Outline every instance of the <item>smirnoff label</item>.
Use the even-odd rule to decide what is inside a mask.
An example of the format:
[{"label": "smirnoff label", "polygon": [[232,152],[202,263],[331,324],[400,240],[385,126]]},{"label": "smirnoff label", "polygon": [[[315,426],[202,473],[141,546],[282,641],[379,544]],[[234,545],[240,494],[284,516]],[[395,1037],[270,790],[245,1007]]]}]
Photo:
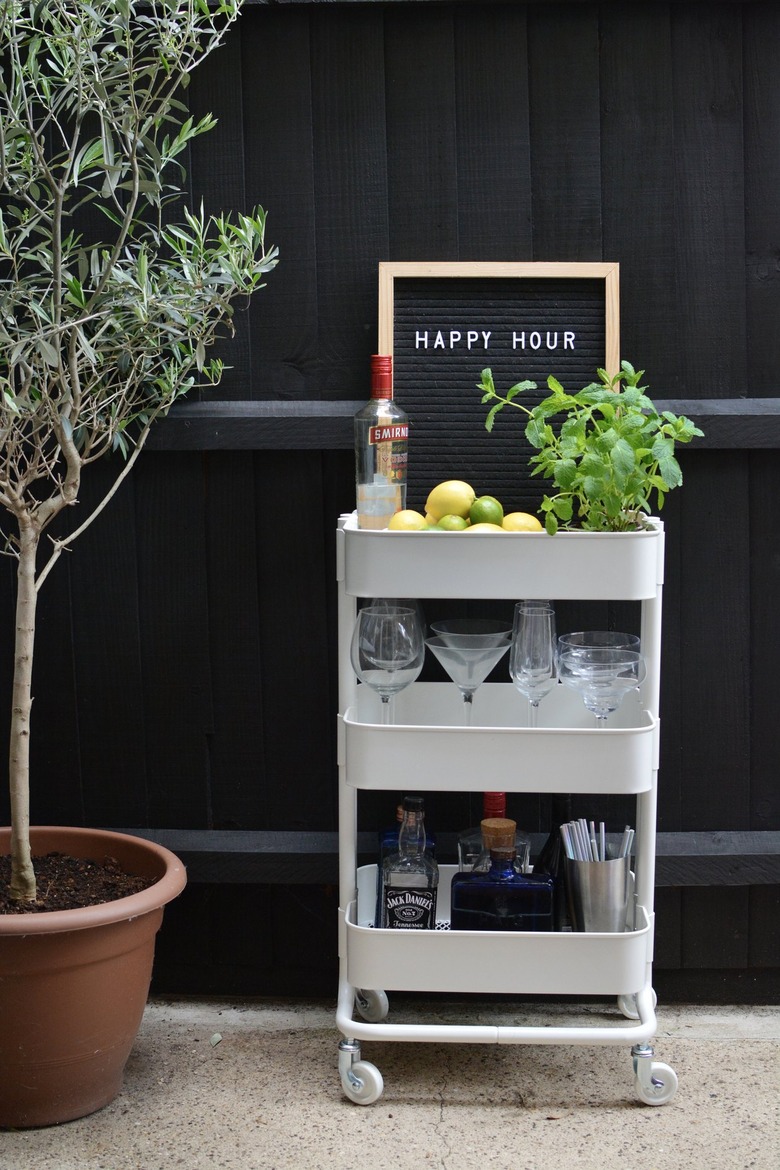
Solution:
[{"label": "smirnoff label", "polygon": [[404,441],[408,440],[408,423],[380,424],[372,425],[369,429],[368,436],[369,444],[374,445],[382,443],[389,443],[397,441]]},{"label": "smirnoff label", "polygon": [[436,890],[424,887],[405,887],[401,888],[387,888],[385,894],[385,926],[389,929],[401,929],[424,930],[435,929]]}]

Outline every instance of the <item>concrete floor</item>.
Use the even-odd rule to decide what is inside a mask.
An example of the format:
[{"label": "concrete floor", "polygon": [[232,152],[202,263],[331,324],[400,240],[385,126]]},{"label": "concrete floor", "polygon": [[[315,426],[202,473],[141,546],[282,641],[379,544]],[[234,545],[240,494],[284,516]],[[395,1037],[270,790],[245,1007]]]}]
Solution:
[{"label": "concrete floor", "polygon": [[[335,1005],[322,1002],[153,1000],[148,1007],[119,1098],[95,1115],[52,1129],[0,1133],[0,1166],[5,1170],[333,1170],[351,1166],[367,1170],[733,1170],[777,1170],[780,1161],[780,1008],[660,1007],[655,1059],[672,1065],[679,1077],[679,1093],[668,1106],[648,1107],[637,1102],[628,1047],[535,1047],[365,1042],[362,1055],[382,1069],[386,1092],[373,1106],[359,1106],[344,1098],[338,1077]],[[405,998],[398,1007],[405,1019],[447,1023],[465,1019],[462,1004],[422,1004]],[[549,1009],[532,1005],[533,1022],[603,1022],[606,1005]],[[480,1010],[480,1021],[516,1022],[503,1003]]]}]

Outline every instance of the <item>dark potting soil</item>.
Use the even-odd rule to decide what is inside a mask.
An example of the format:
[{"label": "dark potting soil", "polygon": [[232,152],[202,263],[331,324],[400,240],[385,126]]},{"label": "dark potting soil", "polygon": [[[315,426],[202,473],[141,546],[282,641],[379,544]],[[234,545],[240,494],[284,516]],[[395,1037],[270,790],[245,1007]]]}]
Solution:
[{"label": "dark potting soil", "polygon": [[33,902],[17,902],[10,899],[11,860],[9,855],[0,856],[0,914],[36,913],[80,908],[117,900],[145,889],[154,884],[156,878],[134,876],[125,873],[114,858],[106,857],[101,862],[71,857],[58,853],[33,858],[37,882],[37,899]]}]

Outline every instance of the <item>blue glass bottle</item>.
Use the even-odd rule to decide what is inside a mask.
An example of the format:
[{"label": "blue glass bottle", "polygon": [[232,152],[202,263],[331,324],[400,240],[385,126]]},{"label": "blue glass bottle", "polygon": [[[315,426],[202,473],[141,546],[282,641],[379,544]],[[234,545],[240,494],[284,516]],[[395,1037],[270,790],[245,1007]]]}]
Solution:
[{"label": "blue glass bottle", "polygon": [[504,818],[489,818],[482,821],[483,839],[492,859],[488,872],[458,872],[453,875],[451,887],[451,928],[455,930],[488,931],[551,931],[553,927],[553,900],[554,882],[550,876],[518,873],[515,860],[516,854],[515,845],[516,821]]}]

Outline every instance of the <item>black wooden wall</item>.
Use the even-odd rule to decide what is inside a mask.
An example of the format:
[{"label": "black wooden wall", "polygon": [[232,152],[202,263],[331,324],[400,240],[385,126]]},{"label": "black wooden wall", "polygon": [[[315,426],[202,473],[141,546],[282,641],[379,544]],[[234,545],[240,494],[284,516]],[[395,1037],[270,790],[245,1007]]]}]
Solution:
[{"label": "black wooden wall", "polygon": [[[353,506],[350,414],[366,395],[368,356],[375,349],[379,260],[608,260],[620,262],[622,355],[645,368],[653,397],[679,405],[702,422],[708,437],[682,455],[686,486],[669,498],[662,728],[656,985],[669,996],[723,999],[777,997],[780,977],[778,874],[780,721],[773,686],[780,654],[778,618],[780,350],[780,6],[767,3],[250,3],[239,24],[191,86],[192,109],[214,111],[219,128],[196,144],[190,162],[191,193],[213,210],[262,203],[282,261],[239,325],[223,387],[160,426],[127,486],[59,567],[41,595],[34,715],[34,820],[131,827],[174,843],[190,863],[191,885],[169,912],[158,950],[156,985],[165,991],[334,994],[336,949],[335,589],[334,532],[337,515]],[[430,814],[445,833],[476,820],[476,800],[435,801]],[[13,564],[0,563],[0,609],[6,646],[12,634]],[[518,811],[533,832],[545,829],[546,802],[524,801]],[[365,803],[362,827],[368,835],[391,811],[378,797]],[[0,710],[8,707],[9,654],[0,657]]]}]

